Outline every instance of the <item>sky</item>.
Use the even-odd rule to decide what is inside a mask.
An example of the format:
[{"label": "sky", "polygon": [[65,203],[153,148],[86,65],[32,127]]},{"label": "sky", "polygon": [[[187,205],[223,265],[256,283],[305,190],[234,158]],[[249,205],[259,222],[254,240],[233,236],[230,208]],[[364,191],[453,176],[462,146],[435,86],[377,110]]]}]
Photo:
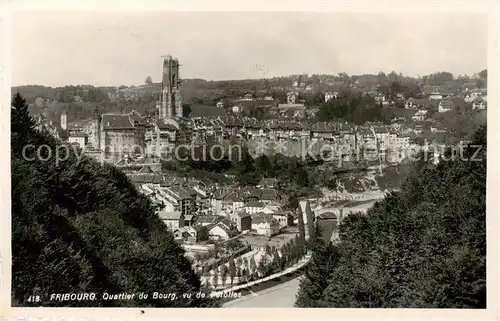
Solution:
[{"label": "sky", "polygon": [[439,71],[449,71],[456,75],[470,75],[487,68],[487,18],[479,14],[449,13],[392,13],[331,13],[209,12],[42,11],[15,12],[12,28],[12,85],[30,85],[60,86],[85,84],[97,86],[140,85],[150,75],[155,83],[161,80],[162,55],[171,54],[181,62],[180,77],[185,78],[201,78],[209,80],[243,79],[282,76],[302,73],[315,74],[336,74],[343,72],[358,74],[396,71],[411,76],[420,76]]}]

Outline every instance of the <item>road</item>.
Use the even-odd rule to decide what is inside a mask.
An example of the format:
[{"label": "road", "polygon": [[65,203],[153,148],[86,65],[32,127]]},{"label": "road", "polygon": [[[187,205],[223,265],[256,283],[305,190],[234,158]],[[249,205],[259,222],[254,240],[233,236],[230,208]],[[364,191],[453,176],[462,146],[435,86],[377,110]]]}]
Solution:
[{"label": "road", "polygon": [[297,294],[301,277],[298,277],[289,281],[261,291],[256,293],[252,293],[241,298],[226,303],[221,307],[226,308],[293,308],[294,306],[296,294]]}]

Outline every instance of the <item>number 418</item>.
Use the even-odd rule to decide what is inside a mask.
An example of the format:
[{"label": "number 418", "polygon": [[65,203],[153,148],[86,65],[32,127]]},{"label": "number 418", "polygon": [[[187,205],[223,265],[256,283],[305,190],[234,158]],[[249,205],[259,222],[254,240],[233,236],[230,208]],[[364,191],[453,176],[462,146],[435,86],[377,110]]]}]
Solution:
[{"label": "number 418", "polygon": [[40,300],[41,300],[39,295],[30,295],[27,301],[28,302],[40,302]]}]

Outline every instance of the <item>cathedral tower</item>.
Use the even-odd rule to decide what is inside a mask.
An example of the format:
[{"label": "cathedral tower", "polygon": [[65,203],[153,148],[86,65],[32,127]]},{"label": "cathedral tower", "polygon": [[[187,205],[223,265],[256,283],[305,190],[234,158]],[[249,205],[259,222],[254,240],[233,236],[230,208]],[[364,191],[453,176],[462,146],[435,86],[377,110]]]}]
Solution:
[{"label": "cathedral tower", "polygon": [[162,78],[161,92],[158,106],[159,110],[159,119],[170,119],[176,117],[182,117],[182,103],[181,82],[179,78],[179,64],[178,60],[169,55],[164,57],[163,61]]}]

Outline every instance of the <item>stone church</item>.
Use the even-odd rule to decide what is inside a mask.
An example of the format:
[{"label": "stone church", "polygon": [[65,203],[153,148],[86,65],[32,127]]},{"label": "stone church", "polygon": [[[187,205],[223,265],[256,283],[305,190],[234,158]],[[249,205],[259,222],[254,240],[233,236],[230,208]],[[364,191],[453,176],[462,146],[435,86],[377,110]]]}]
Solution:
[{"label": "stone church", "polygon": [[89,131],[89,144],[95,149],[101,153],[105,160],[116,161],[128,154],[155,155],[166,153],[174,147],[180,130],[179,122],[183,112],[182,101],[181,82],[179,78],[179,61],[167,55],[163,60],[161,92],[157,103],[158,115],[156,119],[145,117],[134,111],[127,114],[115,113],[100,114],[96,107]]}]

